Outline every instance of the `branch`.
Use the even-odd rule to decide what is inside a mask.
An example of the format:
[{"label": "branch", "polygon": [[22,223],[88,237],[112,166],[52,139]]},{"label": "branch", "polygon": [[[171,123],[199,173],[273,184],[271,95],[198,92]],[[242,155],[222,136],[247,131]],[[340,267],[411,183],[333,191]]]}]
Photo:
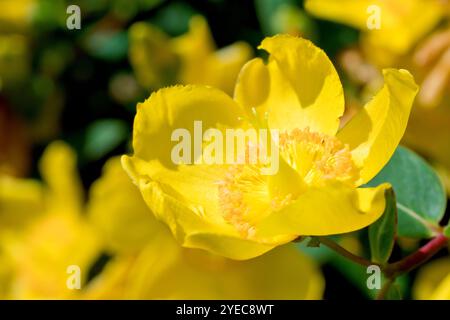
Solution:
[{"label": "branch", "polygon": [[422,247],[420,249],[399,261],[391,264],[386,267],[384,271],[387,276],[391,277],[395,277],[401,274],[408,272],[417,267],[421,265],[427,261],[432,257],[439,251],[446,246],[449,239],[445,236],[443,234],[439,234]]},{"label": "branch", "polygon": [[332,250],[341,255],[349,259],[354,262],[363,266],[378,265],[380,265],[374,262],[373,262],[361,257],[355,255],[349,251],[339,245],[335,242],[325,237],[320,236],[316,238],[318,238],[320,242]]}]

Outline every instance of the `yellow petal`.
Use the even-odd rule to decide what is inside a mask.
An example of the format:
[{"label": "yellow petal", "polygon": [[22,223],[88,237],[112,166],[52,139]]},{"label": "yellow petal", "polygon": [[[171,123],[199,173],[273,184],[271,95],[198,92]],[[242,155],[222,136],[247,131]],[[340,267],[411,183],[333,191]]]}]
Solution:
[{"label": "yellow petal", "polygon": [[207,59],[208,60],[202,62],[205,67],[201,73],[198,65],[196,69],[197,75],[204,77],[199,79],[195,83],[209,85],[220,89],[228,94],[232,94],[234,89],[238,74],[245,63],[252,58],[253,54],[252,49],[246,42],[237,42],[220,49],[211,54]]},{"label": "yellow petal", "polygon": [[[156,159],[168,167],[176,167],[171,157],[172,148],[180,143],[172,140],[172,135],[175,129],[185,129],[189,131],[191,150],[194,150],[194,121],[201,121],[203,133],[209,128],[236,127],[242,124],[238,117],[243,116],[238,105],[228,96],[219,90],[210,87],[200,86],[177,86],[159,90],[143,103],[139,103],[137,107],[137,114],[134,121],[133,144],[135,156],[148,161]],[[202,139],[201,133],[196,137]],[[195,157],[191,157],[192,163]]]},{"label": "yellow petal", "polygon": [[252,60],[243,68],[239,77],[235,91],[235,99],[248,110],[255,108],[261,117],[268,113],[269,127],[273,129],[289,130],[308,127],[313,131],[334,135],[339,127],[339,118],[344,112],[344,99],[342,86],[338,75],[333,65],[324,52],[307,40],[286,35],[279,35],[263,40],[260,48],[266,50],[270,55],[268,64],[264,65],[260,59]]},{"label": "yellow petal", "polygon": [[[430,0],[410,0],[406,1],[402,0],[342,0],[338,1],[330,0],[307,0],[305,4],[307,11],[319,17],[346,24],[362,30],[367,38],[368,42],[382,48],[388,49],[397,54],[404,54],[410,49],[427,33],[438,23],[445,13],[444,9],[438,1]],[[375,5],[379,8],[379,18],[380,24],[379,29],[375,28],[369,29],[371,19],[377,19],[377,13]]]},{"label": "yellow petal", "polygon": [[184,84],[198,84],[203,82],[199,79],[202,79],[203,75],[199,68],[204,65],[205,60],[215,51],[215,45],[206,20],[201,16],[195,16],[191,18],[188,33],[172,40],[171,45],[172,50],[181,58],[181,69],[178,77],[180,82]]},{"label": "yellow petal", "polygon": [[432,296],[431,299],[436,300],[450,300],[450,272],[443,280]]},{"label": "yellow petal", "polygon": [[364,184],[372,179],[383,167],[388,162],[398,145],[405,131],[413,102],[418,89],[411,74],[407,70],[383,69],[384,81],[384,86],[377,94],[337,135],[340,140],[344,143],[349,144],[353,158],[357,166],[361,167],[360,178],[360,184]]},{"label": "yellow petal", "polygon": [[387,184],[383,184],[375,188],[362,188],[356,189],[340,184],[335,184],[322,189],[318,188],[311,188],[303,194],[291,204],[283,209],[270,215],[268,218],[256,226],[257,236],[262,237],[270,237],[274,235],[294,235],[313,236],[338,234],[350,232],[361,229],[375,222],[383,213],[385,205],[384,191],[390,186]]},{"label": "yellow petal", "polygon": [[344,23],[359,29],[363,29],[366,28],[368,15],[366,12],[371,3],[376,3],[377,0],[372,1],[366,0],[342,0],[338,1],[328,0],[305,0],[305,9],[310,13],[319,17],[342,23]]},{"label": "yellow petal", "polygon": [[72,265],[80,267],[81,284],[87,280],[88,271],[100,253],[100,246],[96,235],[91,227],[79,216],[67,215],[56,213],[50,213],[43,216],[27,230],[24,240],[10,249],[16,267],[13,281],[15,285],[12,299],[57,299],[72,298],[78,294],[77,290],[70,289],[67,285],[69,274],[67,273],[68,267]]},{"label": "yellow petal", "polygon": [[[291,245],[280,247],[260,257],[246,261],[234,261],[199,250],[181,248],[166,234],[162,233],[151,242],[138,258],[136,264],[131,273],[130,297],[136,299],[320,299],[323,292],[324,282],[319,270],[315,264]],[[158,253],[165,252],[163,256]]]},{"label": "yellow petal", "polygon": [[178,79],[179,83],[186,84],[196,84],[207,85],[218,88],[232,95],[237,76],[241,68],[253,55],[251,47],[247,44],[243,42],[237,42],[218,50],[217,51],[206,20],[201,16],[194,16],[190,22],[190,28],[188,33],[172,40],[171,46],[173,51],[179,56],[181,65]]},{"label": "yellow petal", "polygon": [[450,259],[446,258],[443,258],[436,260],[429,263],[420,269],[415,281],[412,292],[414,298],[420,300],[439,299],[450,300]]},{"label": "yellow petal", "polygon": [[131,181],[121,166],[120,158],[112,158],[106,164],[104,168],[102,177],[93,184],[90,194],[88,210],[90,220],[97,230],[99,235],[103,237],[108,249],[114,252],[133,252],[145,246],[148,241],[153,235],[162,225],[156,219],[143,200],[138,188]]},{"label": "yellow petal", "polygon": [[49,189],[49,199],[50,205],[54,207],[56,211],[61,211],[66,212],[77,213],[81,212],[81,208],[83,201],[83,193],[80,179],[78,175],[76,161],[76,153],[68,145],[61,141],[57,141],[49,145],[46,149],[40,161],[39,167],[41,174]]},{"label": "yellow petal", "polygon": [[2,175],[0,175],[0,231],[4,228],[21,227],[32,219],[33,219],[41,215],[44,210],[44,191],[42,186],[39,182],[29,179],[20,179]]},{"label": "yellow petal", "polygon": [[201,165],[187,166],[180,166],[178,171],[168,170],[154,163],[145,163],[141,160],[124,156],[122,162],[123,166],[138,186],[146,203],[158,219],[168,225],[176,239],[185,247],[194,248],[200,248],[234,259],[248,259],[262,254],[272,249],[274,245],[262,244],[242,238],[241,234],[223,218],[219,206],[218,183],[224,176],[226,167],[222,166]]},{"label": "yellow petal", "polygon": [[261,58],[254,58],[245,64],[241,70],[238,77],[235,88],[234,95],[235,100],[239,102],[244,107],[248,115],[252,114],[251,108],[255,108],[258,107],[258,110],[262,110],[266,111],[267,107],[266,101],[268,100],[270,85],[270,75],[268,69]]},{"label": "yellow petal", "polygon": [[109,261],[100,274],[90,281],[84,289],[82,295],[82,299],[101,300],[110,300],[131,299],[130,290],[128,290],[130,279],[130,271],[136,258],[132,255],[120,255],[115,257],[110,261]]},{"label": "yellow petal", "polygon": [[131,65],[141,86],[147,89],[155,89],[175,83],[178,70],[179,61],[177,56],[170,47],[170,41],[169,37],[156,27],[144,22],[138,22],[129,27],[129,56]]}]

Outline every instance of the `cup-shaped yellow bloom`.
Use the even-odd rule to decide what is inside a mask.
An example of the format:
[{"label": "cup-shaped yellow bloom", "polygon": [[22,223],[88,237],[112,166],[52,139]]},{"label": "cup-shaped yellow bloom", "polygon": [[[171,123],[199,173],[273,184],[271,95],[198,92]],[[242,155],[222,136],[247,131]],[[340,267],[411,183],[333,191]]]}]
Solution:
[{"label": "cup-shaped yellow bloom", "polygon": [[413,296],[415,299],[426,300],[450,300],[450,258],[442,258],[425,265],[419,272],[413,287]]},{"label": "cup-shaped yellow bloom", "polygon": [[[178,86],[160,90],[138,106],[134,126],[133,140],[134,156],[123,156],[123,166],[140,189],[145,200],[158,219],[166,223],[178,241],[186,247],[200,248],[234,259],[248,259],[262,254],[277,246],[291,241],[299,236],[329,235],[350,232],[368,226],[381,216],[385,206],[384,191],[389,185],[384,184],[374,188],[360,187],[375,176],[388,161],[398,144],[406,127],[411,107],[418,88],[412,76],[405,70],[384,70],[384,86],[368,104],[339,132],[339,120],[344,110],[344,98],[342,86],[336,70],[324,52],[306,40],[286,35],[280,35],[264,39],[260,47],[270,54],[267,64],[257,57],[243,67],[237,82],[234,100],[219,90],[202,86]],[[184,127],[195,139],[196,121],[201,121],[204,129],[215,128],[224,133],[229,128],[267,128],[279,131],[279,142],[271,141],[279,154],[279,170],[271,175],[262,175],[262,165],[247,161],[243,163],[191,164],[174,164],[171,155],[175,143],[171,141],[173,130]],[[247,147],[252,148],[251,141]]]},{"label": "cup-shaped yellow bloom", "polygon": [[177,83],[188,84],[199,84],[210,85],[221,89],[230,94],[232,93],[235,82],[240,69],[252,56],[252,51],[249,45],[243,42],[238,42],[217,50],[205,19],[200,16],[195,16],[191,18],[189,30],[186,34],[171,39],[160,30],[147,23],[139,22],[132,25],[129,32],[130,42],[130,61],[141,85],[148,89],[157,89],[161,87]]},{"label": "cup-shaped yellow bloom", "polygon": [[122,168],[118,158],[113,158],[106,164],[103,175],[94,185],[90,196],[89,213],[91,220],[97,228],[99,234],[105,241],[114,257],[106,266],[99,276],[93,279],[86,289],[83,298],[120,299],[321,299],[324,285],[319,268],[309,259],[291,245],[285,245],[263,256],[247,261],[234,261],[201,250],[182,248],[175,240],[167,227],[156,219],[143,200],[138,188],[133,184]]}]

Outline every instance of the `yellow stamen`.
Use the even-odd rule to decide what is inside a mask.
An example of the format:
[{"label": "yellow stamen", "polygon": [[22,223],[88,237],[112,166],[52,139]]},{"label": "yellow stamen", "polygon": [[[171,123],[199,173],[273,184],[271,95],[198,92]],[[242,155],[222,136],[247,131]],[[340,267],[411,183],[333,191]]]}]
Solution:
[{"label": "yellow stamen", "polygon": [[[250,238],[255,234],[255,224],[272,212],[282,210],[298,197],[288,193],[281,195],[270,193],[268,177],[261,174],[261,165],[250,164],[247,154],[246,163],[230,166],[222,181],[218,182],[219,203],[224,219],[238,230],[243,237]],[[349,148],[335,137],[313,132],[307,129],[295,129],[288,133],[280,134],[279,144],[280,154],[292,168],[296,170],[309,186],[321,186],[329,181],[338,181],[350,184],[354,184],[358,179],[359,171],[354,164]]]},{"label": "yellow stamen", "polygon": [[330,180],[336,180],[350,184],[354,184],[357,180],[359,175],[359,171],[354,164],[352,158],[348,145],[345,145],[335,137],[320,133],[312,132],[307,128],[305,129],[295,129],[289,133],[282,133],[280,136],[280,153],[289,164],[303,176],[306,183],[310,185],[321,185]]}]

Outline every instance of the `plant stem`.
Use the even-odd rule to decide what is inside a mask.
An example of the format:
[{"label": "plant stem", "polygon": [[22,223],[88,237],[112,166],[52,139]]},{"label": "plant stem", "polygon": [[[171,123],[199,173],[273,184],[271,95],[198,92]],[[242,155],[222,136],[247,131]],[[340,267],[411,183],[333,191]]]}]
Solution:
[{"label": "plant stem", "polygon": [[449,239],[445,236],[443,234],[439,234],[434,238],[415,252],[406,257],[399,261],[391,264],[387,266],[384,270],[385,274],[390,277],[396,277],[401,274],[408,272],[417,267],[421,265],[427,261],[432,257],[439,251],[446,246]]},{"label": "plant stem", "polygon": [[377,265],[379,265],[377,263],[373,262],[361,257],[355,255],[328,238],[319,236],[318,238],[320,242],[330,249],[347,258],[354,262],[364,266]]},{"label": "plant stem", "polygon": [[388,278],[388,279],[378,293],[375,299],[378,300],[384,300],[390,288],[391,287],[395,280],[394,278]]},{"label": "plant stem", "polygon": [[316,237],[320,242],[322,244],[334,251],[340,255],[347,258],[352,261],[363,266],[377,265],[380,267],[387,278],[386,282],[380,290],[376,298],[378,300],[384,299],[391,286],[397,277],[416,268],[424,263],[434,256],[437,252],[446,247],[450,239],[444,235],[440,233],[426,244],[413,253],[397,262],[386,265],[381,265],[361,257],[355,255],[344,248],[332,240],[322,236]]}]

